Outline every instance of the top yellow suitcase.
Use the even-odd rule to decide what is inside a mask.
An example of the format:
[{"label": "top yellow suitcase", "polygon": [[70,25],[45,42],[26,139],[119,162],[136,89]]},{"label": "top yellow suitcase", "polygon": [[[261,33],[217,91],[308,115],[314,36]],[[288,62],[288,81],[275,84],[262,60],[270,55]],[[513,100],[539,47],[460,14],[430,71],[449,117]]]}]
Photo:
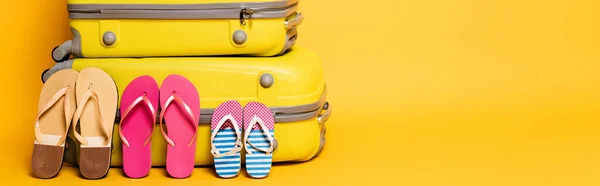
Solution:
[{"label": "top yellow suitcase", "polygon": [[298,12],[298,0],[120,0],[68,0],[68,8],[71,28],[74,38],[55,48],[52,52],[53,59],[58,62],[68,60],[70,56],[94,58],[115,57],[213,56],[218,55],[273,56],[282,54],[295,44],[297,36],[297,26],[303,22],[303,15]]}]

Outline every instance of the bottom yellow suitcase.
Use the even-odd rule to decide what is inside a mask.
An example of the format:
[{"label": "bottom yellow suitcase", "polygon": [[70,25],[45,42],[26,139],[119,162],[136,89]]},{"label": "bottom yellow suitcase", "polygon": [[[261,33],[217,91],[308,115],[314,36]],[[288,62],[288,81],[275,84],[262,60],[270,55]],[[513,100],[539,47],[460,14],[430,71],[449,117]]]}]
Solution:
[{"label": "bottom yellow suitcase", "polygon": [[[326,100],[327,92],[320,59],[311,51],[301,48],[293,48],[284,55],[276,57],[254,57],[250,58],[230,57],[206,57],[198,58],[190,57],[168,58],[98,58],[94,59],[80,58],[58,63],[53,67],[44,72],[42,76],[43,81],[59,70],[69,68],[81,70],[87,67],[94,67],[99,68],[111,75],[117,86],[120,97],[128,83],[139,76],[150,75],[160,84],[165,77],[171,74],[179,74],[190,80],[196,87],[200,96],[201,109],[195,161],[195,165],[213,165],[213,158],[210,152],[210,121],[212,113],[219,104],[228,100],[236,100],[243,105],[252,101],[258,101],[268,106],[275,116],[275,150],[273,156],[273,162],[298,162],[310,160],[319,154],[325,143],[325,124],[331,113],[331,107]],[[152,138],[152,166],[164,166],[167,144],[159,131]],[[75,137],[69,136],[65,161],[71,165],[77,165],[79,145]],[[121,143],[117,130],[114,130],[113,147],[111,166],[122,166]],[[117,114],[116,126],[120,122]]]}]

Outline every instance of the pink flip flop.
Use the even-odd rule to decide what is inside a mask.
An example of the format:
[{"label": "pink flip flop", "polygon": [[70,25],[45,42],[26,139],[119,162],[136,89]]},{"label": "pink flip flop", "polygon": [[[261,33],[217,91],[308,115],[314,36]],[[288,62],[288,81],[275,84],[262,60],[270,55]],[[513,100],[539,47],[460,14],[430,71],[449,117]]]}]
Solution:
[{"label": "pink flip flop", "polygon": [[120,106],[121,121],[119,127],[119,132],[122,143],[122,147],[123,169],[126,175],[131,178],[140,178],[146,176],[149,172],[152,166],[151,153],[151,139],[156,119],[156,112],[158,109],[158,101],[159,95],[158,86],[155,80],[149,76],[140,76],[129,83],[123,93]]},{"label": "pink flip flop", "polygon": [[[200,114],[200,99],[196,88],[189,80],[179,75],[169,75],[163,82],[160,91],[160,101],[162,109],[160,115],[160,126],[162,133],[168,144],[166,158],[166,168],[169,175],[175,178],[185,178],[191,175],[194,167],[195,161],[196,140],[198,123]],[[163,117],[166,124],[168,135],[164,130],[162,125]]]},{"label": "pink flip flop", "polygon": [[267,176],[271,170],[274,141],[274,116],[268,107],[261,103],[255,102],[249,102],[244,108],[243,114],[244,116],[244,147],[246,151],[246,170],[249,176],[255,178],[263,178]]},{"label": "pink flip flop", "polygon": [[243,110],[239,102],[231,100],[223,103],[218,107],[216,108],[211,120],[211,136],[210,140],[212,149],[211,150],[214,160],[215,169],[218,175],[223,178],[231,178],[237,176],[241,167],[241,163],[240,152],[243,145],[241,141],[242,132]]}]

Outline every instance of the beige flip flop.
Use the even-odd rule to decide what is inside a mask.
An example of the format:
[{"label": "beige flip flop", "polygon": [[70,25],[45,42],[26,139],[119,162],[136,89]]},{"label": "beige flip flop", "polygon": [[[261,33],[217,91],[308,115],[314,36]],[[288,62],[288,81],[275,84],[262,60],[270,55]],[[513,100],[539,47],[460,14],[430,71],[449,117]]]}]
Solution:
[{"label": "beige flip flop", "polygon": [[[113,129],[117,107],[118,99],[118,95],[117,88],[112,78],[105,72],[97,68],[87,68],[80,71],[77,81],[76,89],[77,105],[77,109],[74,115],[73,122],[74,135],[80,143],[79,168],[83,177],[90,179],[98,179],[103,177],[107,174],[110,167]],[[79,131],[77,129],[77,124],[81,125]]]},{"label": "beige flip flop", "polygon": [[41,91],[38,108],[38,114],[34,128],[35,132],[35,136],[34,147],[32,157],[32,170],[34,175],[40,178],[51,178],[57,175],[60,171],[62,167],[63,158],[65,146],[65,141],[76,106],[75,93],[75,85],[78,74],[76,70],[66,69],[57,72],[46,81]]}]

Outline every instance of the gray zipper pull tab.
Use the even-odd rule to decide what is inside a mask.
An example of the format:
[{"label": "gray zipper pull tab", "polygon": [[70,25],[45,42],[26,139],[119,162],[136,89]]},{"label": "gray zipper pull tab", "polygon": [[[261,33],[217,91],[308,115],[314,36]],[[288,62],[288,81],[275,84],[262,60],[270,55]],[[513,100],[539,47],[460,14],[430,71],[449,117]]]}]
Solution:
[{"label": "gray zipper pull tab", "polygon": [[245,15],[248,15],[248,18],[251,19],[252,19],[252,14],[254,14],[254,10],[247,8],[243,8],[240,12],[240,22],[242,26],[246,26]]}]

